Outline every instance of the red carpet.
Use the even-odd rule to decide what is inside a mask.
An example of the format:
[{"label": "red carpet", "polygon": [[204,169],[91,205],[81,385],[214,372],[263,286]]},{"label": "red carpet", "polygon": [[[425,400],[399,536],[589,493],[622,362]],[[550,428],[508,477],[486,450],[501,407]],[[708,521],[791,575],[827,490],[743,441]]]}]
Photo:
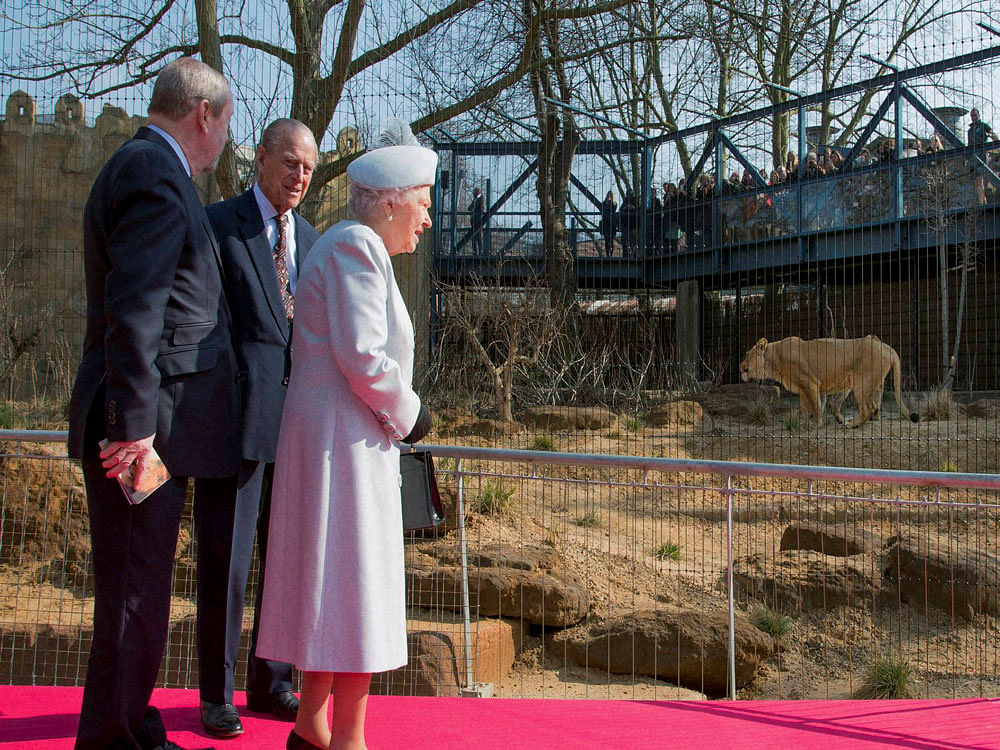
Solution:
[{"label": "red carpet", "polygon": [[[1000,749],[1000,700],[970,699],[947,701],[830,701],[656,702],[374,697],[370,701],[367,734],[370,750],[465,748],[543,749],[616,748],[678,748],[700,750],[739,748],[807,750],[813,748],[906,748],[958,750]],[[50,748],[60,750],[71,748],[82,692],[79,688],[0,686],[0,748]],[[245,735],[232,740],[212,740],[200,730],[196,691],[157,690],[153,700],[163,714],[172,740],[187,748],[215,746],[222,750],[281,749],[291,725],[244,712],[245,702],[241,693],[236,700],[244,716]]]}]

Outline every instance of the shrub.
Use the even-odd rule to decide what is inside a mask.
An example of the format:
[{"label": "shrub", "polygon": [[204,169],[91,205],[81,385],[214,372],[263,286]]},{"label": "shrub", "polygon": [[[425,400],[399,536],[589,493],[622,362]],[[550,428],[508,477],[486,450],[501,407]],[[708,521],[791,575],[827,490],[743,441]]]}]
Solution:
[{"label": "shrub", "polygon": [[624,422],[625,428],[629,431],[637,431],[643,428],[643,423],[641,419],[637,417],[627,417]]},{"label": "shrub", "polygon": [[792,411],[786,418],[785,425],[789,432],[797,432],[801,427],[801,415],[799,411]]},{"label": "shrub", "polygon": [[855,697],[861,699],[900,699],[912,697],[912,684],[913,680],[909,664],[904,658],[891,656],[875,660],[868,665],[863,682],[855,692]]},{"label": "shrub", "polygon": [[476,507],[477,512],[486,515],[502,516],[507,515],[513,510],[515,488],[506,486],[501,482],[486,480],[483,485],[477,498]]},{"label": "shrub", "polygon": [[675,542],[667,541],[662,543],[659,547],[655,549],[653,554],[657,559],[663,561],[668,560],[679,560],[680,556],[680,547]]},{"label": "shrub", "polygon": [[596,512],[591,511],[581,516],[578,516],[575,520],[575,525],[586,528],[596,528],[601,526],[601,520]]},{"label": "shrub", "polygon": [[620,432],[616,431],[605,433],[604,437],[612,440],[616,440],[620,438]]},{"label": "shrub", "polygon": [[953,399],[950,387],[940,386],[929,392],[919,410],[921,421],[946,420],[958,414],[958,406]]},{"label": "shrub", "polygon": [[0,403],[0,429],[10,429],[15,428],[16,416],[13,404],[4,402],[6,403]]},{"label": "shrub", "polygon": [[554,442],[551,437],[543,435],[541,436],[537,436],[532,440],[530,448],[537,451],[555,451],[556,449]]},{"label": "shrub", "polygon": [[748,416],[751,423],[758,425],[762,425],[767,423],[769,416],[767,400],[759,396],[753,398],[748,406]]},{"label": "shrub", "polygon": [[943,472],[955,473],[960,471],[958,463],[954,459],[946,458],[941,460],[937,470]]},{"label": "shrub", "polygon": [[759,607],[751,614],[751,621],[753,625],[763,632],[776,639],[778,639],[788,633],[791,627],[791,622],[789,618],[767,607]]}]

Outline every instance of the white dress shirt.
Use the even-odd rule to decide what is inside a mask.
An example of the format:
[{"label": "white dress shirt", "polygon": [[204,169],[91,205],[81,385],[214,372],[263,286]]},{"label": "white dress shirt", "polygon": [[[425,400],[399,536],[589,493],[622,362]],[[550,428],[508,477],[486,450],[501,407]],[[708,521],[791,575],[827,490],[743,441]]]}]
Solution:
[{"label": "white dress shirt", "polygon": [[[290,209],[284,213],[287,217],[286,226],[287,233],[286,242],[286,266],[289,278],[289,288],[294,297],[297,284],[297,271],[296,234],[294,218]],[[256,182],[253,191],[263,220],[266,236],[273,251],[278,238],[276,217],[279,215]]]}]

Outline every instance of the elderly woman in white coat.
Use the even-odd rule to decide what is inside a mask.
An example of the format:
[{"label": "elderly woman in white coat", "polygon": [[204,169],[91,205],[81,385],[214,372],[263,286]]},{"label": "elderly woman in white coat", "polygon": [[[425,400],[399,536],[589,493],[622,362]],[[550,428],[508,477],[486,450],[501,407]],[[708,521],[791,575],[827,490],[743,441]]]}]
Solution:
[{"label": "elderly woman in white coat", "polygon": [[[357,221],[340,221],[317,241],[301,269],[297,288],[291,376],[282,418],[277,457],[257,655],[292,662],[303,672],[301,701],[295,726],[288,738],[287,748],[364,748],[364,720],[371,673],[395,669],[407,663],[405,620],[403,536],[399,476],[399,443],[420,440],[430,428],[431,417],[411,386],[414,339],[411,323],[393,275],[389,256],[413,252],[422,232],[430,227],[430,188],[435,178],[437,153],[421,147],[407,131],[410,143],[373,149],[349,164],[350,204]],[[333,726],[326,721],[332,690]]]}]

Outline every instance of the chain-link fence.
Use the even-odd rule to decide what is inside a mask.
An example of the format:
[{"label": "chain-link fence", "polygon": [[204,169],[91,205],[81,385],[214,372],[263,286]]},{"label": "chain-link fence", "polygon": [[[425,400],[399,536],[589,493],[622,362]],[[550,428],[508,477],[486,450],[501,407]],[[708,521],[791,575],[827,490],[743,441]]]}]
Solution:
[{"label": "chain-link fence", "polygon": [[[1000,570],[995,552],[1000,514],[997,476],[885,471],[483,449],[435,445],[448,522],[435,533],[406,540],[410,664],[377,679],[376,691],[412,695],[484,694],[523,697],[670,699],[728,695],[769,698],[841,698],[878,688],[916,697],[994,696],[1000,684],[1000,647],[994,622],[1000,601]],[[0,584],[4,592],[0,623],[0,682],[19,684],[83,684],[92,622],[92,580],[85,504],[79,472],[41,433],[5,433],[0,544]],[[188,513],[177,549],[169,643],[159,684],[192,688],[198,683],[194,638],[194,550]],[[236,680],[241,683],[256,577],[256,565],[248,588],[244,643]],[[898,685],[879,683],[883,673],[897,676]]]}]

